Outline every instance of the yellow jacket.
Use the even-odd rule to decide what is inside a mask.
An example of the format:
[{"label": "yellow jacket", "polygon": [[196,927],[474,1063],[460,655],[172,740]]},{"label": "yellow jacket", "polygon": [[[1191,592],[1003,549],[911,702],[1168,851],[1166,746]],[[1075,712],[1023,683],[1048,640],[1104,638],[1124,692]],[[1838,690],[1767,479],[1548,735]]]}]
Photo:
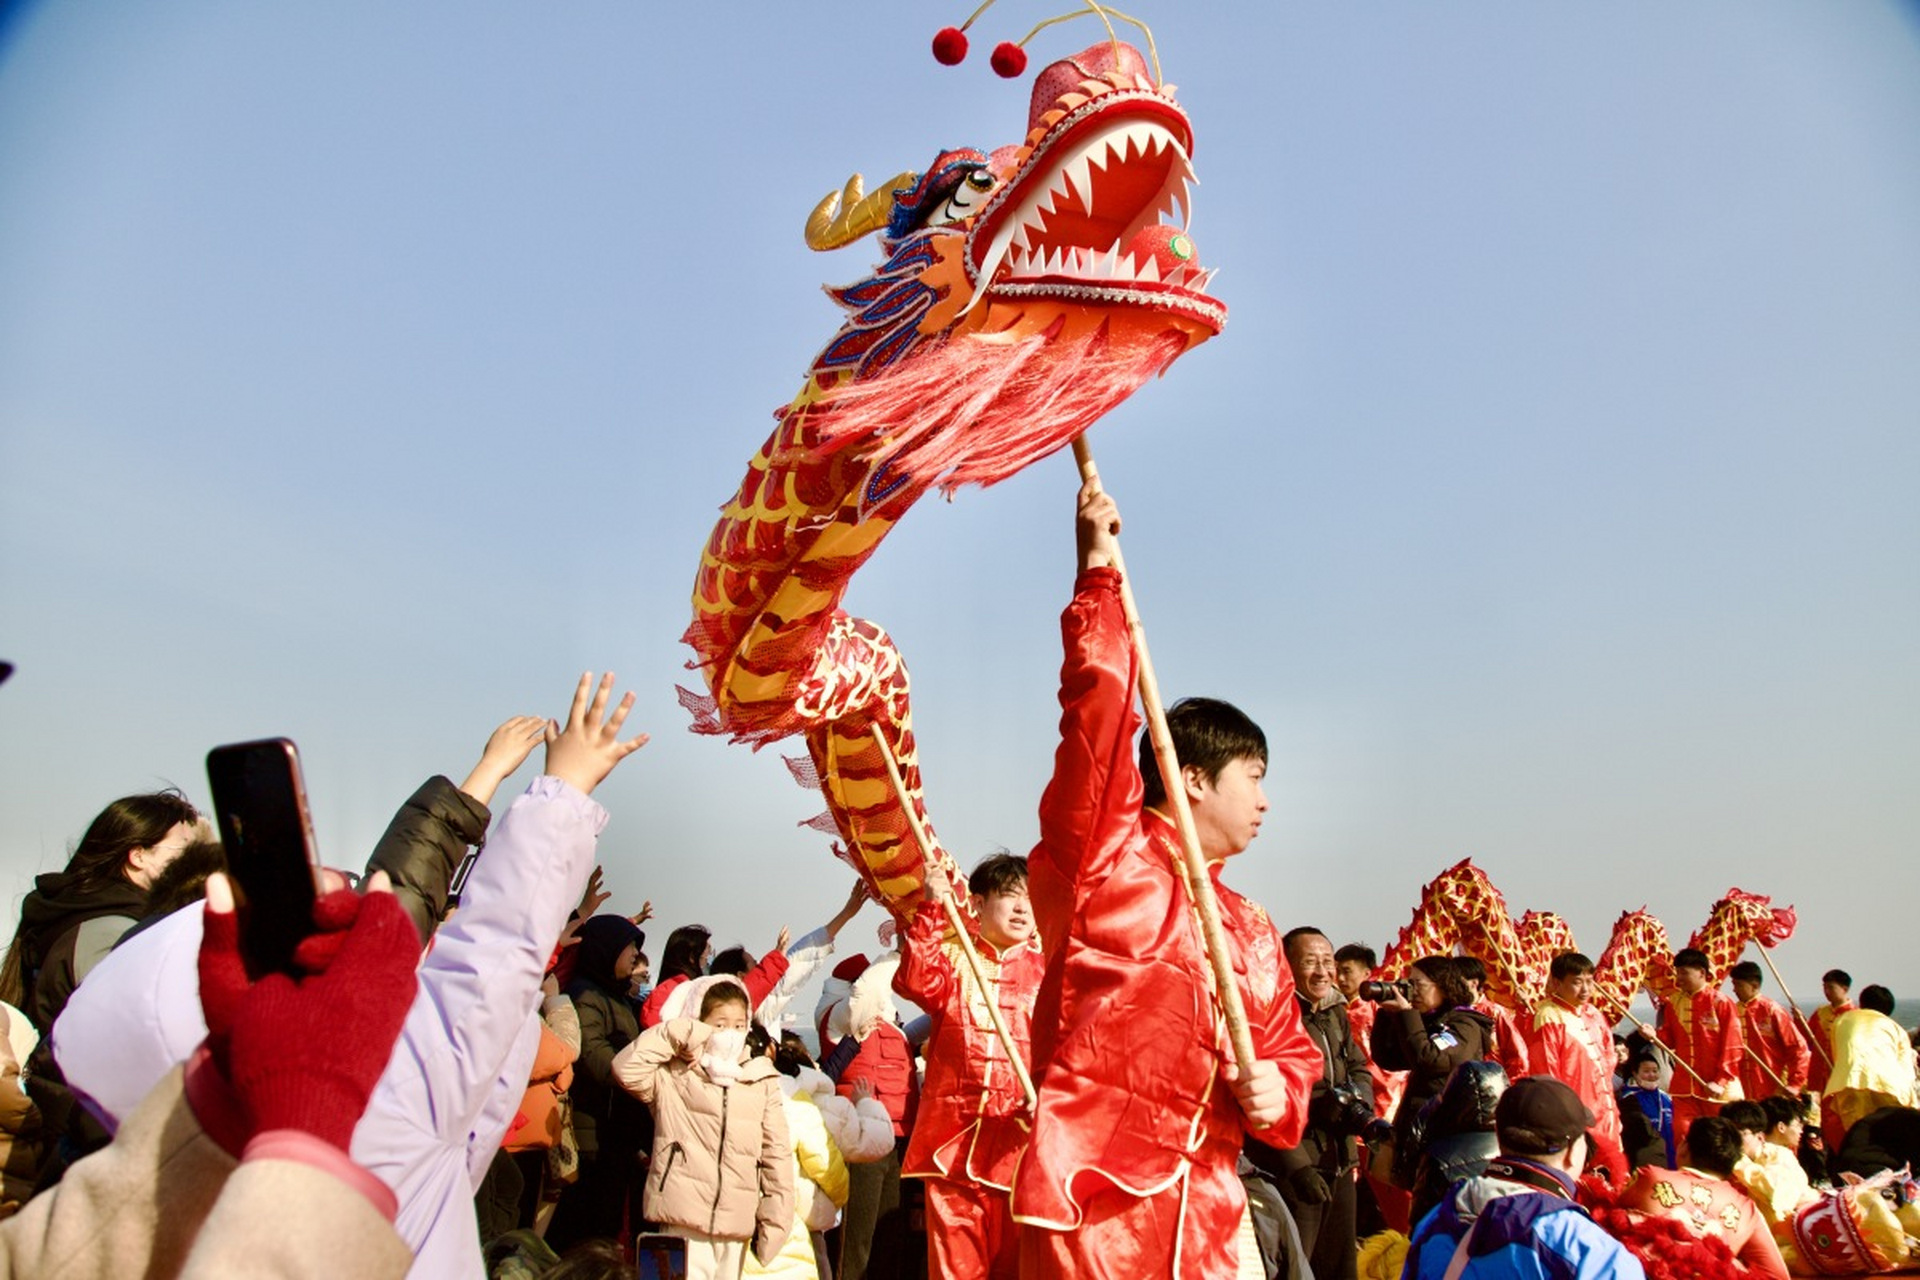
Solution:
[{"label": "yellow jacket", "polygon": [[1826,1097],[1849,1090],[1862,1090],[1887,1095],[1895,1104],[1910,1107],[1920,1106],[1920,1091],[1916,1090],[1915,1054],[1906,1031],[1891,1018],[1874,1010],[1856,1009],[1842,1015],[1833,1024],[1834,1067],[1825,1089]]}]

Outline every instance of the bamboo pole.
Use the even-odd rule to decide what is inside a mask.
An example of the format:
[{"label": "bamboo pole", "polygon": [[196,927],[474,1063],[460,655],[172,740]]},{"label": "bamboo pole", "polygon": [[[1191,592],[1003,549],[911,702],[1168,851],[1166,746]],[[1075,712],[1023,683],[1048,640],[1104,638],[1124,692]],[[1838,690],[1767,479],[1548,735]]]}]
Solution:
[{"label": "bamboo pole", "polygon": [[1630,1008],[1610,1000],[1608,1002],[1620,1010],[1619,1017],[1634,1024],[1652,1045],[1667,1055],[1672,1062],[1684,1070],[1703,1088],[1712,1094],[1712,1086],[1679,1055],[1662,1041],[1648,1024],[1642,1023],[1631,1014]]},{"label": "bamboo pole", "polygon": [[[1143,626],[1116,540],[1112,566],[1119,571],[1122,604],[1137,663],[1139,692],[1153,749],[1181,841],[1182,861],[1189,892],[1200,921],[1204,946],[1211,966],[1214,985],[1242,1079],[1249,1077],[1257,1059],[1219,913],[1217,900],[1199,841],[1148,650]],[[1073,441],[1073,450],[1083,481],[1099,487],[1100,478],[1084,434]]]},{"label": "bamboo pole", "polygon": [[[938,899],[960,944],[964,961],[984,999],[992,1028],[1002,1043],[1030,1110],[1036,1106],[1037,1093],[1029,1073],[1005,1024],[992,987],[987,983],[980,959],[952,895],[950,883],[938,894],[929,887],[927,892]],[[931,886],[934,875],[945,875],[932,861],[933,844],[906,789],[894,755],[879,723],[871,725],[871,733],[880,750],[887,774],[922,852],[927,884]]]},{"label": "bamboo pole", "polygon": [[1831,1057],[1821,1045],[1809,1019],[1804,1015],[1771,959],[1768,949],[1756,940],[1755,945],[1763,961],[1787,1000],[1795,1017],[1805,1029],[1808,1044],[1826,1063],[1830,1070],[1832,1064]]}]

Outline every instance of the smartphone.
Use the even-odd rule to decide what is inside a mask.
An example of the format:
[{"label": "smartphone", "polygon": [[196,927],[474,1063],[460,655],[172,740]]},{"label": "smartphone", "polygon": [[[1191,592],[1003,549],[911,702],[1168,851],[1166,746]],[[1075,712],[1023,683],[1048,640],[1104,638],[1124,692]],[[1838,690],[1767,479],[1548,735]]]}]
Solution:
[{"label": "smartphone", "polygon": [[240,910],[240,945],[250,973],[293,972],[293,950],[311,931],[318,859],[296,744],[279,738],[218,746],[208,753],[207,766],[213,803],[230,873],[245,900]]}]

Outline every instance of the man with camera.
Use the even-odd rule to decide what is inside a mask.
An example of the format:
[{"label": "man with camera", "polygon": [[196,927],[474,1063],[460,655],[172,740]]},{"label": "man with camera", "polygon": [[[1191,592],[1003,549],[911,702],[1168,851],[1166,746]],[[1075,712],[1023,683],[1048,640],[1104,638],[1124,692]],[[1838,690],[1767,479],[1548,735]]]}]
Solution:
[{"label": "man with camera", "polygon": [[1295,1222],[1315,1280],[1354,1280],[1356,1273],[1356,1138],[1375,1117],[1374,1096],[1366,1056],[1351,1032],[1346,1002],[1335,986],[1335,957],[1331,942],[1317,929],[1300,926],[1283,935],[1284,954],[1292,974],[1303,1027],[1321,1055],[1321,1076],[1312,1089],[1304,1136],[1297,1147],[1280,1151],[1249,1136],[1246,1157],[1276,1184]]}]

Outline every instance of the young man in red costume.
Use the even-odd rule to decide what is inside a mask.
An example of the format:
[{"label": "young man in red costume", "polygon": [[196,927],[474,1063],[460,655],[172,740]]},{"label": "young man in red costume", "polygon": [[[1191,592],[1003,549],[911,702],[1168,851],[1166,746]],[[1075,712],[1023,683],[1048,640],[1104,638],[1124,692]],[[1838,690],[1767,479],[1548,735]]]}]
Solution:
[{"label": "young man in red costume", "polygon": [[1615,1188],[1624,1186],[1628,1171],[1621,1140],[1622,1122],[1612,1083],[1615,1059],[1611,1022],[1591,1003],[1595,965],[1588,957],[1576,951],[1557,954],[1551,962],[1547,996],[1536,1005],[1529,1033],[1529,1060],[1534,1074],[1554,1077],[1571,1087],[1595,1119],[1590,1135],[1589,1167],[1605,1167]]},{"label": "young man in red costume", "polygon": [[1789,1012],[1760,991],[1762,978],[1760,966],[1750,960],[1735,964],[1730,972],[1732,992],[1736,1000],[1744,1047],[1751,1052],[1741,1054],[1740,1077],[1745,1097],[1756,1102],[1783,1092],[1799,1095],[1807,1086],[1811,1065],[1811,1050]]},{"label": "young man in red costume", "polygon": [[1675,1144],[1684,1145],[1687,1129],[1695,1119],[1717,1114],[1721,1105],[1737,1096],[1743,1042],[1735,1001],[1716,989],[1707,955],[1695,948],[1684,948],[1674,956],[1675,981],[1680,991],[1676,999],[1660,1004],[1656,1033],[1680,1061],[1669,1085],[1674,1107]]},{"label": "young man in red costume", "polygon": [[1062,740],[1040,810],[1041,838],[1030,859],[1032,902],[1049,955],[1033,1023],[1038,1104],[1030,1140],[1015,1174],[1013,1200],[1024,1280],[1218,1280],[1261,1271],[1250,1232],[1241,1237],[1247,1197],[1235,1171],[1244,1132],[1284,1150],[1299,1143],[1321,1055],[1303,1029],[1279,934],[1260,907],[1217,881],[1223,862],[1253,841],[1264,814],[1265,741],[1256,725],[1228,704],[1196,699],[1177,705],[1168,717],[1203,854],[1208,860],[1257,1060],[1244,1074],[1234,1061],[1182,867],[1180,844],[1148,746],[1144,767],[1133,759],[1135,660],[1123,611],[1116,560],[1119,515],[1111,499],[1091,483],[1078,494],[1079,571],[1074,598],[1063,616]]},{"label": "young man in red costume", "polygon": [[1044,967],[1028,892],[1027,860],[1003,853],[985,859],[968,878],[972,904],[981,926],[974,943],[988,991],[982,992],[948,924],[939,896],[952,891],[941,877],[929,877],[929,892],[903,936],[902,960],[893,989],[928,1012],[932,1026],[924,1049],[926,1069],[917,1116],[904,1158],[902,1176],[924,1179],[929,1276],[1018,1280],[1018,1244],[1008,1194],[1029,1121],[1026,1096],[986,1007],[991,998],[1025,1068],[1031,1060],[1032,1014]]}]

